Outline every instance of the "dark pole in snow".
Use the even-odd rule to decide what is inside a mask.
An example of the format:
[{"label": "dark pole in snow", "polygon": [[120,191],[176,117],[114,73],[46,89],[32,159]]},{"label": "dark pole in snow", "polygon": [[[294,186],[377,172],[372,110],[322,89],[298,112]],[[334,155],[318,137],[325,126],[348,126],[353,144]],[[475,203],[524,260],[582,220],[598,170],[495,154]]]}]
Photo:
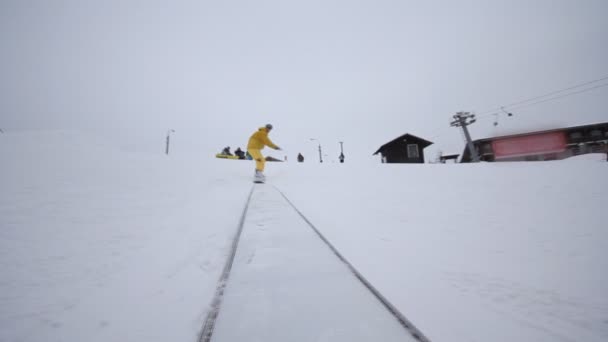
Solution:
[{"label": "dark pole in snow", "polygon": [[165,152],[167,156],[169,154],[170,138],[170,134],[171,132],[175,132],[175,130],[171,129],[169,130],[168,130],[166,138],[166,147]]},{"label": "dark pole in snow", "polygon": [[322,154],[322,150],[321,145],[319,140],[315,138],[310,138],[311,141],[317,141],[318,145],[319,155],[320,163],[323,163]]},{"label": "dark pole in snow", "polygon": [[321,163],[323,162],[322,157],[322,151],[320,143],[319,144],[319,153],[320,163]]}]

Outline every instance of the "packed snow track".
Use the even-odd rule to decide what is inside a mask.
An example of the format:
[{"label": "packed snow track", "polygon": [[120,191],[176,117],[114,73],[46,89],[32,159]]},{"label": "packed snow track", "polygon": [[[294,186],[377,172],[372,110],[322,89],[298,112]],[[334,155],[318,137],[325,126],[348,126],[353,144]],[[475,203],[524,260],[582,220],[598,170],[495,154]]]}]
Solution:
[{"label": "packed snow track", "polygon": [[426,337],[409,321],[356,270],[306,218],[279,189],[268,185],[255,185],[247,200],[233,243],[232,250],[220,279],[212,306],[200,335],[200,342],[260,341],[429,341]]}]

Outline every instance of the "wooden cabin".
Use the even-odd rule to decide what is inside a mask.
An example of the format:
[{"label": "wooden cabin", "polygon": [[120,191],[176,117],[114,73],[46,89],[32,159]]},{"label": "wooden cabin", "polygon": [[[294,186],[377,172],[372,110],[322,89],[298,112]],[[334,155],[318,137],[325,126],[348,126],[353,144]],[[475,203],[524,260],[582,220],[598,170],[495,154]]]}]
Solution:
[{"label": "wooden cabin", "polygon": [[434,143],[407,133],[394,139],[381,146],[373,155],[381,154],[383,164],[384,163],[424,163],[424,149]]}]

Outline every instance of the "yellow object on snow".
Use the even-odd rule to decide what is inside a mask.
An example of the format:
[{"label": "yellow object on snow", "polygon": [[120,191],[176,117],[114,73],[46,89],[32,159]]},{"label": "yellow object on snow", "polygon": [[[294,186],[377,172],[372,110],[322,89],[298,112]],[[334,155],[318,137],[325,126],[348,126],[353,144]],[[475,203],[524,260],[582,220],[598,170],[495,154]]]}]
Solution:
[{"label": "yellow object on snow", "polygon": [[238,161],[239,157],[238,156],[221,154],[222,153],[218,153],[217,155],[216,153],[216,158],[231,159],[237,159]]}]

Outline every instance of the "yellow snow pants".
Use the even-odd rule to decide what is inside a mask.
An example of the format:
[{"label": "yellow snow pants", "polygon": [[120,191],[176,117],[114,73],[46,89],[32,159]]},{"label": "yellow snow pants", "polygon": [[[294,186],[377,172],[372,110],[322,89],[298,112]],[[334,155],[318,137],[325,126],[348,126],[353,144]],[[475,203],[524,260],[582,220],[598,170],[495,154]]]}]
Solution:
[{"label": "yellow snow pants", "polygon": [[264,171],[265,164],[265,160],[263,155],[261,154],[261,150],[253,149],[249,149],[248,151],[256,163],[256,170],[263,171]]}]

